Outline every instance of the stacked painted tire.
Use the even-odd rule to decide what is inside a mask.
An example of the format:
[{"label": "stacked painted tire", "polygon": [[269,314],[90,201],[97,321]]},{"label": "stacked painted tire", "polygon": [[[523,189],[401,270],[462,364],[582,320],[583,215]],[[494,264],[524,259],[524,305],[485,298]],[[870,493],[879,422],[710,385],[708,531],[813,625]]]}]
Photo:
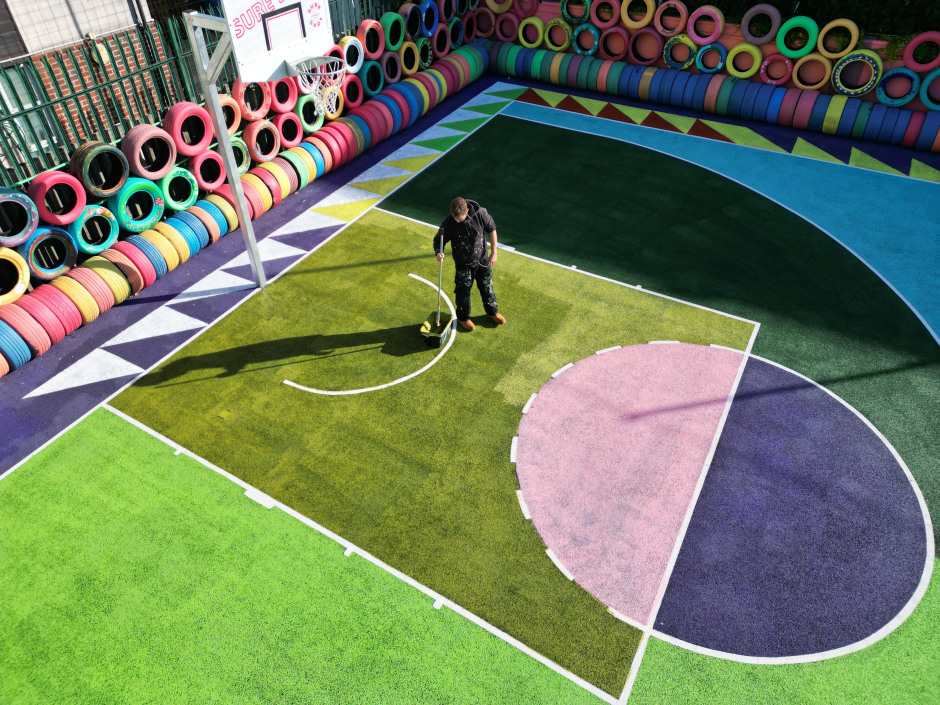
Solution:
[{"label": "stacked painted tire", "polygon": [[585,55],[528,48],[510,42],[491,42],[488,49],[492,70],[499,75],[523,78],[636,100],[748,120],[932,151],[940,151],[940,110],[926,113],[874,103],[852,96],[825,94],[817,90],[792,88],[748,80],[722,74],[693,73],[689,71],[632,64]]}]

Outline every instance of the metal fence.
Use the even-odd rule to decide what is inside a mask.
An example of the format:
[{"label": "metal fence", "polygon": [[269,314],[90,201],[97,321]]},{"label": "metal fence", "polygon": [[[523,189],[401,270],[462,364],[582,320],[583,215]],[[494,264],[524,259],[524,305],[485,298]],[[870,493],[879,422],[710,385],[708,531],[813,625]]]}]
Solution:
[{"label": "metal fence", "polygon": [[[59,50],[34,55],[0,68],[0,185],[11,187],[24,185],[40,172],[65,166],[75,149],[88,140],[98,140],[117,145],[129,129],[139,123],[159,124],[167,108],[180,101],[204,102],[197,80],[188,38],[180,15],[129,28],[101,38]],[[398,3],[379,0],[331,0],[329,6],[335,37],[353,33],[362,20],[395,8]],[[219,80],[220,90],[228,91],[237,76],[234,60],[230,57]],[[207,32],[210,53],[217,43],[218,34]],[[222,15],[217,6],[202,7],[209,14]]]}]

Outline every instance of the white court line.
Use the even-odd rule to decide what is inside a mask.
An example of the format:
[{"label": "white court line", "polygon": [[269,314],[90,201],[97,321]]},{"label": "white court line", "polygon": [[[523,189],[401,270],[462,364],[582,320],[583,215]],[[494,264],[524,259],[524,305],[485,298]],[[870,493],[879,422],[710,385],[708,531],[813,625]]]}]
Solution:
[{"label": "white court line", "polygon": [[734,351],[742,355],[736,375],[730,390],[710,447],[692,495],[684,518],[677,535],[670,558],[665,569],[653,606],[647,618],[649,623],[645,629],[638,649],[631,665],[629,676],[619,700],[620,703],[626,703],[636,679],[655,618],[659,611],[672,573],[699,497],[720,439],[738,387],[761,324],[756,322],[745,351]]},{"label": "white court line", "polygon": [[[685,300],[659,293],[649,289],[645,289],[641,286],[629,284],[580,269],[573,269],[569,266],[558,263],[513,249],[514,254],[569,271],[573,271],[589,277],[641,292],[658,298],[675,302],[735,320],[757,325],[757,322],[752,320]],[[376,205],[371,209],[385,213],[391,216],[404,219],[436,230],[438,226],[390,211],[386,210]]]},{"label": "white court line", "polygon": [[[446,344],[430,362],[420,369],[408,375],[382,385],[359,389],[335,391],[321,390],[307,387],[284,379],[284,384],[306,392],[330,396],[338,396],[358,394],[385,389],[409,380],[425,372],[438,362],[450,348],[456,339],[456,315],[454,307],[446,294],[439,292],[451,312],[450,333]],[[410,273],[408,276],[426,284],[437,290],[437,286],[420,276]]]},{"label": "white court line", "polygon": [[561,562],[551,549],[546,549],[546,553],[550,559],[555,565],[558,569],[569,581],[573,581],[574,577]]},{"label": "white court line", "polygon": [[622,346],[618,345],[610,347],[595,352],[595,355],[598,355],[607,353],[615,350],[622,349]]},{"label": "white court line", "polygon": [[569,369],[574,366],[574,363],[568,363],[559,369],[551,375],[551,378],[555,378],[559,376]]},{"label": "white court line", "polygon": [[[718,175],[764,197],[815,227],[840,245],[866,266],[902,300],[924,326],[936,342],[940,345],[940,336],[932,328],[923,316],[899,290],[872,265],[841,240],[802,213],[797,211],[750,184],[745,183],[716,169],[677,155],[662,149],[655,148],[636,140],[574,128],[569,125],[561,125],[515,114],[509,111],[506,116],[516,119],[549,126],[589,135],[602,137],[639,146],[671,157],[699,167]],[[603,118],[575,113],[570,113],[580,117],[609,122]],[[746,145],[735,145],[747,149],[756,149],[769,154],[773,153],[758,147]],[[555,108],[526,104],[527,108],[555,110]],[[803,159],[811,158],[791,154],[787,156]],[[908,176],[888,174],[898,178],[912,178]],[[696,139],[709,139],[692,135],[684,135]],[[848,168],[859,168],[848,165],[842,165]],[[514,101],[509,105],[515,105]]]},{"label": "white court line", "polygon": [[532,404],[535,400],[537,396],[537,393],[533,393],[528,400],[522,410],[522,414],[527,414]]},{"label": "white court line", "polygon": [[526,520],[531,520],[531,516],[528,509],[527,505],[524,500],[521,489],[516,491],[518,501],[523,515]]},{"label": "white court line", "polygon": [[514,436],[511,441],[510,454],[510,463],[516,463],[516,459],[518,440],[518,436]]},{"label": "white court line", "polygon": [[[428,587],[380,560],[366,551],[279,501],[274,499],[272,505],[345,548],[344,555],[356,554],[372,564],[431,598],[436,608],[437,603],[448,608],[582,688],[611,705],[617,705],[615,698],[555,663],[513,637]],[[122,419],[234,483],[245,490],[260,494],[264,493],[236,476],[215,465],[134,418],[105,403],[101,406]]]}]

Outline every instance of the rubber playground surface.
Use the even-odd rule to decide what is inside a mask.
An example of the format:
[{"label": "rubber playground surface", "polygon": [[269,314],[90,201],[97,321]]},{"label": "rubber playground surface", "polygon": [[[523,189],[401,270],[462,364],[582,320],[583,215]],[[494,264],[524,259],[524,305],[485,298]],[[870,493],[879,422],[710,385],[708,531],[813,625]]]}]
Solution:
[{"label": "rubber playground surface", "polygon": [[[270,285],[255,293],[235,235],[121,314],[126,319],[64,346],[61,360],[36,360],[34,377],[0,387],[5,414],[19,413],[0,485],[0,585],[6,598],[0,622],[0,700],[5,702],[656,703],[930,703],[940,700],[935,518],[940,510],[940,310],[935,269],[940,189],[924,163],[902,175],[744,144],[599,115],[603,108],[535,86],[487,81],[451,99],[366,163],[349,165],[257,222]],[[437,301],[432,237],[454,193],[481,201],[496,219],[501,249],[493,278],[506,326],[491,324],[474,298],[474,333],[456,332],[448,348],[428,349],[416,330]],[[447,259],[444,292],[452,300],[453,263]]]}]

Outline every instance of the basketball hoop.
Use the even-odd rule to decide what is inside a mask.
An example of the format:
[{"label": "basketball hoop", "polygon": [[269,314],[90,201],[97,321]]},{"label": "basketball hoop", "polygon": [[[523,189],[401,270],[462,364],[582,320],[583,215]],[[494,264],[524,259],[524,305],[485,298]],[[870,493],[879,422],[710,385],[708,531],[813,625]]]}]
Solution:
[{"label": "basketball hoop", "polygon": [[319,56],[288,63],[288,75],[295,76],[299,87],[302,92],[312,95],[318,112],[324,115],[332,115],[336,113],[339,107],[339,97],[346,72],[345,65],[342,59],[330,56]]}]

